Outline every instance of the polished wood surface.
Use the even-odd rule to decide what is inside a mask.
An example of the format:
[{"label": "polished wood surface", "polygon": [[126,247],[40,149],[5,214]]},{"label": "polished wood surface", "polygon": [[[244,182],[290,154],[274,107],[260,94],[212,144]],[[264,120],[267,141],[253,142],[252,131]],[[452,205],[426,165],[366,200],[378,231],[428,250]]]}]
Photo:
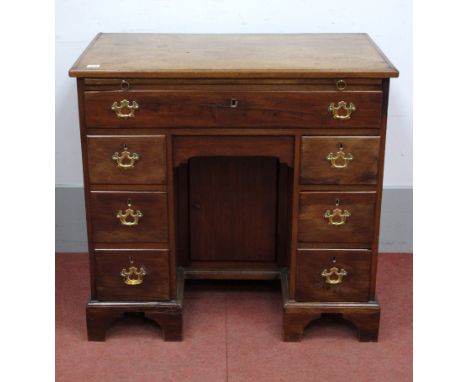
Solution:
[{"label": "polished wood surface", "polygon": [[[343,136],[333,137],[311,136],[303,136],[301,144],[301,165],[300,178],[301,184],[338,185],[375,185],[377,182],[378,164],[380,141],[380,137],[355,137]],[[351,155],[352,160],[346,161],[339,159],[337,165],[346,165],[346,168],[341,168],[333,167],[331,161],[327,158],[330,154],[334,156],[341,150],[347,155]]]},{"label": "polished wood surface", "polygon": [[198,77],[218,77],[222,78],[263,77],[372,77],[381,78],[398,76],[398,72],[378,48],[367,34],[178,34],[104,33],[97,36],[69,71],[70,75],[76,77],[134,77],[177,77],[181,78]]},{"label": "polished wood surface", "polygon": [[[389,83],[399,73],[366,34],[213,35],[99,34],[69,72],[77,78],[91,275],[91,298],[87,308],[88,336],[90,340],[104,340],[107,326],[126,312],[143,313],[162,326],[165,340],[180,340],[182,336],[182,293],[185,278],[206,279],[281,279],[283,294],[283,340],[299,342],[309,322],[324,315],[336,315],[353,322],[362,341],[376,341],[378,336],[380,309],[375,294]],[[132,261],[144,267],[148,274],[142,285],[125,285],[119,273]],[[137,226],[124,226],[116,216],[119,210],[126,211],[129,198],[133,209],[144,213]],[[112,156],[125,148],[139,156],[133,168],[119,168]],[[320,274],[334,265],[348,272],[340,283],[328,285]],[[111,106],[125,104],[124,100],[139,104],[132,116],[118,116]],[[347,210],[346,221],[339,225],[331,224],[324,212],[336,209]],[[339,152],[346,156],[346,167],[342,158],[333,166],[329,158]],[[335,116],[330,108],[341,103],[341,108]]]},{"label": "polished wood surface", "polygon": [[282,163],[286,164],[291,167],[294,159],[294,155],[293,151],[294,145],[294,139],[290,136],[241,136],[237,135],[233,136],[195,136],[192,135],[188,136],[175,136],[174,143],[174,166],[177,167],[192,158],[199,156],[219,157],[226,156],[252,156],[275,157]]},{"label": "polished wood surface", "polygon": [[[182,88],[176,91],[159,90],[155,91],[93,91],[85,93],[86,121],[88,127],[111,128],[145,127],[149,128],[162,127],[185,127],[214,128],[235,126],[240,127],[330,127],[339,128],[356,127],[375,128],[380,126],[382,91],[321,91],[317,92],[299,91],[241,91],[237,90],[213,91],[204,91],[186,90]],[[337,105],[342,100],[348,104],[353,103],[356,109],[352,114],[352,118],[345,120],[334,119],[328,108],[331,103]],[[115,101],[119,103],[124,100],[137,103],[139,107],[133,118],[122,119],[118,117],[111,107]]]},{"label": "polished wood surface", "polygon": [[[166,141],[165,136],[157,136],[119,135],[117,136],[87,135],[89,178],[92,184],[166,184]],[[138,158],[132,168],[119,168],[116,161],[111,158],[115,153],[122,154],[125,145],[129,153],[138,154]],[[124,165],[129,163],[128,159],[122,162]]]},{"label": "polished wood surface", "polygon": [[[117,251],[113,250],[96,250],[95,255],[96,283],[97,299],[105,301],[139,301],[170,300],[169,274],[169,255],[167,250],[121,250]],[[128,271],[130,266],[134,266],[139,270],[143,268],[145,273],[142,284],[138,285],[130,285],[125,284],[120,272],[124,269]]]}]

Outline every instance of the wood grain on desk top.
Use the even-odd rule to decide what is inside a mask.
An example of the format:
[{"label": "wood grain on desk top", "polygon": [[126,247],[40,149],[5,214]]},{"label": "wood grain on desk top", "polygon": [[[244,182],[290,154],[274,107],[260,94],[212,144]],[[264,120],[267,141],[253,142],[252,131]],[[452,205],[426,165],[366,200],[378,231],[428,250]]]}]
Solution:
[{"label": "wood grain on desk top", "polygon": [[367,34],[159,34],[107,33],[97,35],[70,70],[70,76],[94,78],[117,77],[136,78],[140,77],[167,78],[288,78],[339,77],[372,77],[377,78],[398,77],[398,72]]}]

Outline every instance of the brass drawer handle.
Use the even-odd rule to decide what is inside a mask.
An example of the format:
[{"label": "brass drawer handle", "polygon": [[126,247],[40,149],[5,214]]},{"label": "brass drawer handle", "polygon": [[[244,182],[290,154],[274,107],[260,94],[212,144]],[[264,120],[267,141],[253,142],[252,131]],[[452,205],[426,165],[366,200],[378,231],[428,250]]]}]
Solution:
[{"label": "brass drawer handle", "polygon": [[120,274],[123,278],[124,283],[128,285],[139,285],[143,283],[143,278],[146,274],[145,268],[141,267],[139,271],[136,266],[131,266],[128,271],[124,268],[122,270]]},{"label": "brass drawer handle", "polygon": [[336,267],[331,267],[329,271],[326,269],[322,270],[321,276],[325,278],[325,282],[328,284],[335,285],[343,282],[343,277],[347,275],[347,271],[343,269],[340,270]]},{"label": "brass drawer handle", "polygon": [[[136,101],[132,101],[131,105],[129,100],[124,99],[119,103],[116,101],[113,103],[111,109],[115,112],[117,117],[123,119],[131,118],[135,117],[135,111],[139,109],[139,105]],[[122,112],[122,110],[128,110],[128,112],[126,113]]]},{"label": "brass drawer handle", "polygon": [[[351,118],[351,116],[352,112],[356,111],[356,107],[353,103],[349,103],[349,105],[344,101],[340,101],[336,107],[334,102],[332,102],[329,106],[327,110],[333,114],[333,118],[336,119],[343,120],[347,120]],[[345,114],[340,114],[341,109],[345,110]]]},{"label": "brass drawer handle", "polygon": [[327,155],[326,159],[331,162],[331,167],[339,169],[346,168],[348,167],[349,161],[353,160],[353,155],[350,153],[346,153],[343,151],[343,147],[344,146],[340,145],[339,150],[335,154],[331,153]]},{"label": "brass drawer handle", "polygon": [[112,160],[114,160],[115,161],[118,168],[128,169],[136,167],[135,166],[135,162],[140,159],[139,154],[137,153],[132,153],[128,151],[128,148],[126,144],[123,145],[123,150],[120,154],[116,151],[112,156]]},{"label": "brass drawer handle", "polygon": [[122,80],[120,86],[121,89],[125,91],[130,89],[130,83],[128,81],[124,80]]},{"label": "brass drawer handle", "polygon": [[[126,209],[125,213],[121,210],[119,210],[116,216],[120,221],[122,225],[127,226],[135,226],[139,224],[139,219],[143,218],[143,214],[138,210],[134,210],[130,207],[132,206],[130,201],[127,201],[128,208]],[[133,218],[132,219],[131,221],[127,221],[128,216],[129,217]]]},{"label": "brass drawer handle", "polygon": [[347,210],[342,210],[339,206],[340,202],[338,198],[336,202],[336,207],[332,211],[328,210],[323,215],[325,219],[328,219],[328,224],[330,225],[337,226],[341,226],[347,223],[347,218],[351,217],[351,213]]},{"label": "brass drawer handle", "polygon": [[346,81],[342,79],[336,81],[336,87],[338,90],[343,91],[345,88],[346,90],[347,85]]}]

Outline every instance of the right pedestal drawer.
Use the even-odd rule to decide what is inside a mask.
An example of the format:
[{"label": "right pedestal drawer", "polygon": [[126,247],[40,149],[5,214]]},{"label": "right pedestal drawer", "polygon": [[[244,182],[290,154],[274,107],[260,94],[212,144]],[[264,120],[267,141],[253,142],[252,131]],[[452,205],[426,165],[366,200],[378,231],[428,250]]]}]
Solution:
[{"label": "right pedestal drawer", "polygon": [[299,249],[297,253],[297,280],[296,301],[303,301],[336,302],[340,301],[344,302],[348,301],[361,302],[368,301],[369,297],[371,258],[371,250],[334,250],[312,249]]},{"label": "right pedestal drawer", "polygon": [[300,180],[301,184],[321,184],[344,185],[375,185],[377,180],[379,157],[380,137],[376,136],[365,137],[334,136],[330,137],[316,136],[303,136],[301,144],[301,153]]},{"label": "right pedestal drawer", "polygon": [[300,197],[298,235],[299,242],[308,243],[358,243],[362,244],[364,248],[369,247],[373,240],[374,230],[374,221],[376,192],[301,192]]}]

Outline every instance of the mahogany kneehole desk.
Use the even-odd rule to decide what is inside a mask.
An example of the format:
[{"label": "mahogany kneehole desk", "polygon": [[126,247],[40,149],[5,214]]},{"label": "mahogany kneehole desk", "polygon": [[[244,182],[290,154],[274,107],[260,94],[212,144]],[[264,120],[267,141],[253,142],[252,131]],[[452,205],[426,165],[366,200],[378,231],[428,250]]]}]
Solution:
[{"label": "mahogany kneehole desk", "polygon": [[77,79],[91,276],[91,298],[87,306],[88,339],[104,340],[107,327],[126,312],[142,312],[160,325],[165,340],[182,340],[183,293],[184,279],[281,279],[283,295],[283,340],[299,342],[308,323],[324,314],[338,314],[355,325],[361,341],[377,341],[380,311],[375,292],[389,79],[398,76],[398,72],[366,34],[221,35],[135,34],[98,34],[69,72]]}]

